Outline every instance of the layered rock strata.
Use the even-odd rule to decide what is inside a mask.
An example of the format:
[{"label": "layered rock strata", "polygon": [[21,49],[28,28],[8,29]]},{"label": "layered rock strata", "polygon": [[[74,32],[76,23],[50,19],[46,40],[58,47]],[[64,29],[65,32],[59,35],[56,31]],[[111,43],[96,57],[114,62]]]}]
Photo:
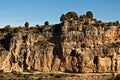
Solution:
[{"label": "layered rock strata", "polygon": [[120,72],[120,26],[111,25],[107,25],[107,23],[104,27],[100,26],[95,26],[95,23],[89,23],[88,25],[84,24],[84,20],[82,21],[78,19],[78,20],[65,21],[65,22],[58,24],[49,26],[39,27],[40,28],[34,27],[31,29],[22,28],[22,31],[21,31],[14,33],[6,33],[1,30],[0,37],[1,35],[0,42],[0,69],[4,71],[5,72],[10,72],[14,71],[19,72],[31,71],[50,72],[60,72],[89,73],[87,72],[93,73],[97,72],[101,73],[108,72]]}]

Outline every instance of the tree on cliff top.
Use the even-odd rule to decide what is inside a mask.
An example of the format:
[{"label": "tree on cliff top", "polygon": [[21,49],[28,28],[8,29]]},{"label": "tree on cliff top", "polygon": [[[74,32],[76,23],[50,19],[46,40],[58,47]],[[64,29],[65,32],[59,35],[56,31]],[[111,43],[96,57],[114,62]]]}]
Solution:
[{"label": "tree on cliff top", "polygon": [[76,12],[69,12],[67,13],[65,14],[67,15],[62,14],[60,18],[60,21],[68,20],[73,19],[78,19],[78,16]]},{"label": "tree on cliff top", "polygon": [[62,14],[60,18],[60,21],[62,21],[66,20],[66,15],[64,14]]},{"label": "tree on cliff top", "polygon": [[92,11],[87,11],[86,13],[86,17],[89,18],[93,19],[91,18],[93,18],[93,14]]},{"label": "tree on cliff top", "polygon": [[25,27],[29,27],[29,22],[25,22],[24,26],[25,24]]},{"label": "tree on cliff top", "polygon": [[119,26],[120,25],[118,19],[115,23],[116,26]]},{"label": "tree on cliff top", "polygon": [[11,32],[12,30],[11,26],[10,25],[7,25],[6,27],[5,25],[4,32]]},{"label": "tree on cliff top", "polygon": [[50,22],[46,21],[45,20],[44,25],[49,25],[49,23]]},{"label": "tree on cliff top", "polygon": [[68,20],[72,19],[70,18],[74,19],[78,19],[78,16],[76,12],[69,12],[67,13],[66,14],[67,21]]}]

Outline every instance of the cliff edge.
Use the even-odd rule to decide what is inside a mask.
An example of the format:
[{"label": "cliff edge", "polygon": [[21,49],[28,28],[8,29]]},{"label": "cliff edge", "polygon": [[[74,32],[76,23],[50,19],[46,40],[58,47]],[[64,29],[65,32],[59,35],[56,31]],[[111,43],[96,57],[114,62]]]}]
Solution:
[{"label": "cliff edge", "polygon": [[120,26],[108,23],[99,22],[99,25],[98,24],[95,20],[88,18],[76,19],[66,20],[62,22],[59,24],[51,25],[47,25],[32,27],[22,27],[12,28],[8,27],[1,29],[0,30],[0,70],[2,70],[5,72],[10,72],[14,71],[19,72],[33,71],[46,72],[57,72],[78,73],[94,73],[98,72],[99,73],[120,72]]}]

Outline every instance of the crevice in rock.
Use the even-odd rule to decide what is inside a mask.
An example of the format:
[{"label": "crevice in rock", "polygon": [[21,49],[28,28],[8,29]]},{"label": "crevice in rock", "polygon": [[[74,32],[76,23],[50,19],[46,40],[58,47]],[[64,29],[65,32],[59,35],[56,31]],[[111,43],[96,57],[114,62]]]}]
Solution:
[{"label": "crevice in rock", "polygon": [[26,63],[27,56],[27,52],[24,52],[23,56],[24,56],[23,66],[24,70],[27,70],[27,66],[28,67]]},{"label": "crevice in rock", "polygon": [[98,56],[95,56],[93,60],[94,65],[95,63],[96,69],[95,71],[98,71]]},{"label": "crevice in rock", "polygon": [[5,35],[3,39],[0,40],[1,45],[8,51],[10,50],[10,45],[11,39],[12,37],[10,33],[6,35]]},{"label": "crevice in rock", "polygon": [[76,50],[72,50],[70,54],[70,56],[76,56]]}]

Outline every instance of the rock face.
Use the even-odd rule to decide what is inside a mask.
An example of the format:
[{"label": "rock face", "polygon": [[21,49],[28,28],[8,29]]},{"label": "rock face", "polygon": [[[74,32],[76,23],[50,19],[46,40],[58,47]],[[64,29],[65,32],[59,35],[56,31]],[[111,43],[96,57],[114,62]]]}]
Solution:
[{"label": "rock face", "polygon": [[[15,33],[7,32],[2,32],[3,29],[1,29],[0,38],[0,69],[4,71],[5,72],[10,72],[14,71],[19,72],[31,71],[50,72],[67,72],[82,73],[86,73],[91,72],[89,73],[100,72],[120,72],[120,28],[119,26],[111,25],[106,25],[103,27],[99,26],[95,26],[94,24],[89,23],[88,25],[84,24],[84,21],[82,21],[78,19],[78,20],[65,21],[65,22],[58,24],[49,26],[40,27],[26,28],[22,28],[22,31],[14,32]],[[15,31],[14,27],[12,31]]]}]

